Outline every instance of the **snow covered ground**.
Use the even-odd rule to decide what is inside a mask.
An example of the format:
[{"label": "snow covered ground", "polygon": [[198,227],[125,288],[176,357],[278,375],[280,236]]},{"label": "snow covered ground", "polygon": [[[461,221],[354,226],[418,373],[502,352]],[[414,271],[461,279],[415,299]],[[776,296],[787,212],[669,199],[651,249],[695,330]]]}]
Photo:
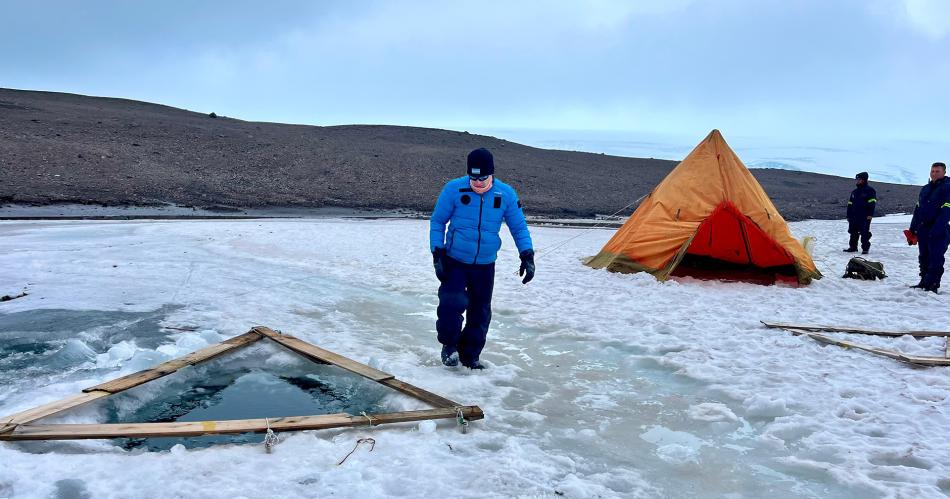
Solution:
[{"label": "snow covered ground", "polygon": [[[156,453],[107,441],[0,443],[0,497],[512,497],[943,497],[950,491],[950,369],[919,368],[760,327],[760,319],[896,329],[948,329],[950,298],[908,289],[916,280],[916,250],[902,241],[907,217],[876,220],[871,257],[883,261],[890,277],[881,283],[840,279],[847,259],[845,221],[813,221],[791,224],[795,236],[816,235],[816,260],[825,278],[805,288],[687,280],[660,284],[648,275],[619,275],[589,269],[579,262],[599,249],[613,231],[595,228],[549,254],[543,251],[581,233],[577,228],[534,227],[538,275],[528,287],[519,284],[515,248],[508,238],[498,260],[492,329],[483,359],[491,368],[479,373],[440,365],[434,330],[437,285],[427,253],[427,222],[343,219],[137,222],[0,222],[0,294],[16,294],[25,287],[29,296],[0,304],[0,416],[17,412],[263,325],[288,332],[464,403],[481,405],[487,416],[462,435],[451,421],[377,428],[287,433],[272,455],[258,443],[178,447]],[[51,421],[100,422],[139,411],[172,392],[227,370],[237,373],[313,373],[314,365],[274,346],[260,344],[214,363],[136,388],[119,402],[89,404]],[[924,355],[943,355],[943,339],[850,338]],[[422,408],[404,396],[349,387],[347,392],[390,410]],[[377,440],[373,452],[362,446],[341,466],[335,465],[365,435]]]}]

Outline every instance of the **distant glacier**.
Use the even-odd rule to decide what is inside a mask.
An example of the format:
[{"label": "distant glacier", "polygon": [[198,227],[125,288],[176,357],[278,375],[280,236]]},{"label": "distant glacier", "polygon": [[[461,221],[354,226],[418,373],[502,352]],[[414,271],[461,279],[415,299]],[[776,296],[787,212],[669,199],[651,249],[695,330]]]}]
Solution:
[{"label": "distant glacier", "polygon": [[[802,142],[781,138],[771,139],[728,134],[728,130],[721,130],[746,165],[751,168],[769,168],[820,173],[852,178],[859,171],[869,171],[872,181],[921,185],[926,182],[930,164],[936,161],[950,162],[950,142],[934,141],[886,140],[876,141],[869,138],[863,143],[851,141],[834,144],[832,138],[823,144]],[[679,160],[686,156],[701,137],[644,132],[584,130],[502,129],[487,128],[470,131],[541,148],[600,153],[619,156]]]}]

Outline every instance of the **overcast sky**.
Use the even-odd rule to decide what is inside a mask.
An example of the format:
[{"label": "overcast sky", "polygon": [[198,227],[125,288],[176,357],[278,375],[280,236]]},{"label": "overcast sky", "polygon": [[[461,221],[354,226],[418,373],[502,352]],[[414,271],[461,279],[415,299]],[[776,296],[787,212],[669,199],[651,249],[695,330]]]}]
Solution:
[{"label": "overcast sky", "polygon": [[121,1],[28,1],[0,2],[4,19],[0,37],[0,86],[132,98],[252,120],[321,124],[377,123],[452,128],[534,128],[626,130],[703,136],[713,127],[729,135],[832,140],[843,138],[943,140],[950,136],[950,0],[827,0],[503,1],[299,1],[143,2]]}]

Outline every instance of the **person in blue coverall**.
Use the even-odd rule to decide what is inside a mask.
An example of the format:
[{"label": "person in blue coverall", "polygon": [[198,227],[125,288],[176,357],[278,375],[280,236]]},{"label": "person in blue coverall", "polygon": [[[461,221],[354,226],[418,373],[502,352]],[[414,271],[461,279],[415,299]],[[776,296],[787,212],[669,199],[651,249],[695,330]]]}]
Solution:
[{"label": "person in blue coverall", "polygon": [[914,211],[909,231],[917,240],[919,247],[919,264],[921,280],[914,287],[937,293],[944,270],[945,253],[950,243],[950,181],[946,176],[946,165],[941,162],[932,164],[929,183],[921,189],[917,205]]},{"label": "person in blue coverall", "polygon": [[[491,316],[491,302],[494,280],[495,260],[502,243],[499,233],[503,222],[507,224],[519,252],[521,263],[519,272],[525,285],[533,279],[535,271],[533,245],[519,198],[512,187],[494,178],[494,163],[492,154],[486,149],[480,148],[472,151],[467,158],[467,175],[448,182],[439,195],[430,222],[430,246],[436,275],[440,282],[436,327],[439,341],[442,345],[441,358],[444,365],[452,367],[459,364],[472,369],[485,369],[479,358],[485,344]],[[463,311],[466,315],[463,328]]]},{"label": "person in blue coverall", "polygon": [[849,245],[844,252],[857,252],[859,236],[861,244],[862,254],[868,254],[870,247],[870,239],[872,235],[870,231],[870,226],[874,213],[877,201],[876,196],[876,191],[868,185],[868,172],[861,172],[856,175],[856,187],[851,194],[847,206],[848,231],[850,236]]}]

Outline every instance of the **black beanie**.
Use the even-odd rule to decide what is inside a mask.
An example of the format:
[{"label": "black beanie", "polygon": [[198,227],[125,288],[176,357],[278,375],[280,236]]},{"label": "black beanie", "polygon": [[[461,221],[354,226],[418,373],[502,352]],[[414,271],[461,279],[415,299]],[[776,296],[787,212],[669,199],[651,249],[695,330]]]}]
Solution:
[{"label": "black beanie", "polygon": [[857,179],[863,179],[864,181],[868,181],[869,177],[868,173],[866,172],[860,172],[854,177]]},{"label": "black beanie", "polygon": [[492,153],[484,148],[480,148],[472,151],[468,154],[467,161],[467,171],[468,175],[481,176],[490,175],[494,175],[494,166]]}]

